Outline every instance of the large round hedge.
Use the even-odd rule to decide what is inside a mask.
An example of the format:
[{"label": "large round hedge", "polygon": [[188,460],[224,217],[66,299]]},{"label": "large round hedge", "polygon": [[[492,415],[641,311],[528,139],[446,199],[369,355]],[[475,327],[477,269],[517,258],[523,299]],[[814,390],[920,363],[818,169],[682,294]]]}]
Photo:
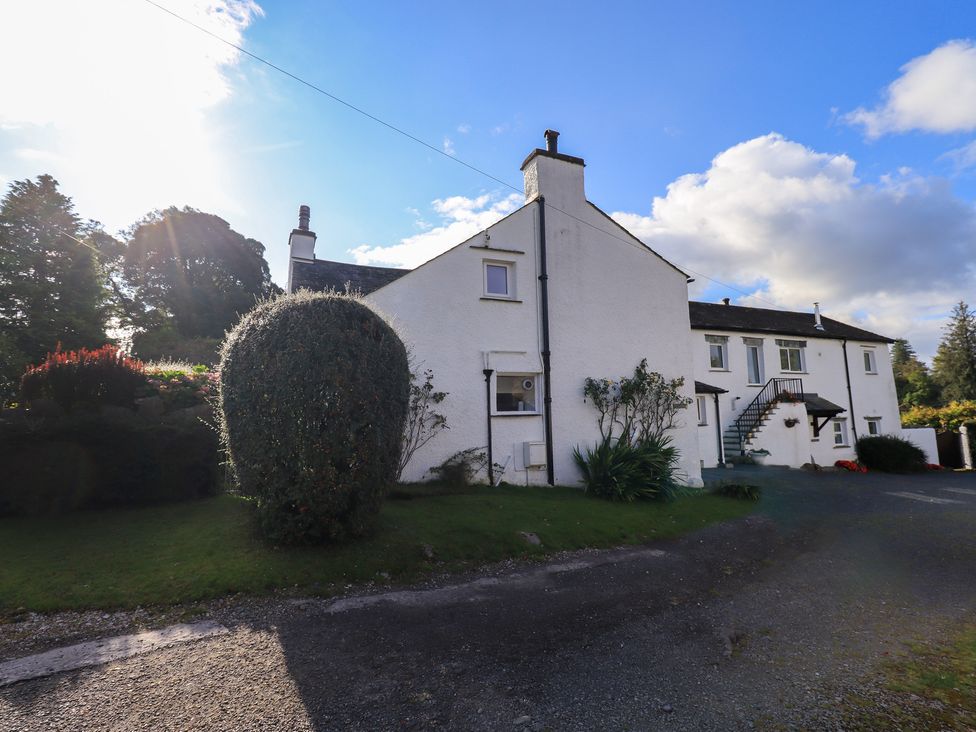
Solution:
[{"label": "large round hedge", "polygon": [[271,540],[283,543],[303,543],[344,539],[368,532],[384,496],[395,480],[409,396],[409,373],[406,349],[394,330],[358,298],[338,294],[301,292],[263,303],[246,315],[229,334],[222,349],[220,398],[224,438],[243,493],[256,497],[262,529]]}]

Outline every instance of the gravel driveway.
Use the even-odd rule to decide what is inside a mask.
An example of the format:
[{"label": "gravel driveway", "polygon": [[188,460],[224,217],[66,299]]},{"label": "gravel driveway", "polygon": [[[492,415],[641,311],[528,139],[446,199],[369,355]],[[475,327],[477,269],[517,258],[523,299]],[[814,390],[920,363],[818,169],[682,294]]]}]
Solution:
[{"label": "gravel driveway", "polygon": [[844,695],[870,684],[875,667],[910,640],[938,637],[976,609],[976,477],[964,474],[927,474],[916,478],[739,468],[710,476],[764,483],[766,490],[758,515],[674,541],[609,552],[582,552],[542,565],[525,565],[429,587],[337,601],[245,601],[214,604],[209,615],[232,629],[228,634],[119,661],[0,689],[0,730],[150,729],[311,730],[449,729],[454,730],[640,730],[831,729],[838,726],[837,704]]}]

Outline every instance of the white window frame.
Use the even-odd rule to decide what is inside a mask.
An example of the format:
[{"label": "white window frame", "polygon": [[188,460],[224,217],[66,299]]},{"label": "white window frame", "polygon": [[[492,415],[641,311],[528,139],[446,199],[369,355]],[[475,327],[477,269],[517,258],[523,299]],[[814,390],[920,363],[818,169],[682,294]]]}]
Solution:
[{"label": "white window frame", "polygon": [[[832,420],[832,437],[834,448],[845,448],[850,446],[849,441],[847,421],[846,418],[836,418]],[[836,441],[839,436],[841,438],[841,442]]]},{"label": "white window frame", "polygon": [[[708,362],[710,371],[729,371],[728,344],[728,338],[724,336],[712,336],[706,335],[706,344],[708,348]],[[721,355],[722,363],[722,367],[716,367],[712,365],[712,347],[718,348]]]},{"label": "white window frame", "polygon": [[708,424],[707,413],[707,396],[696,395],[696,400],[698,415],[698,426],[705,426]]},{"label": "white window frame", "polygon": [[[790,341],[785,339],[776,341],[779,353],[779,367],[781,373],[807,373],[807,365],[805,353],[806,348],[804,341]],[[798,351],[799,369],[787,368],[783,368],[783,352]],[[790,367],[790,358],[787,354],[787,366]],[[793,345],[790,343],[800,343],[804,345]]]},{"label": "white window frame", "polygon": [[[515,284],[515,263],[511,262],[494,260],[483,260],[482,264],[483,276],[483,297],[492,299],[513,300],[516,298]],[[503,294],[490,292],[488,286],[488,266],[501,267],[506,270],[506,277],[507,293]]]},{"label": "white window frame", "polygon": [[877,364],[877,359],[875,349],[866,347],[862,349],[865,371],[866,374],[874,375],[878,375]]},{"label": "white window frame", "polygon": [[[519,372],[506,372],[498,373],[496,372],[494,380],[493,399],[492,403],[494,415],[537,415],[541,414],[542,393],[541,374],[537,373]],[[498,409],[498,380],[503,377],[510,377],[520,379],[531,379],[534,383],[533,389],[535,398],[532,410],[502,410]]]},{"label": "white window frame", "polygon": [[[865,421],[867,426],[867,436],[878,436],[882,435],[881,426],[882,421],[881,417],[865,417]],[[871,428],[873,424],[876,428],[876,431],[872,432]]]},{"label": "white window frame", "polygon": [[[746,377],[748,386],[762,386],[765,382],[765,372],[764,355],[762,339],[743,338],[746,354]],[[757,357],[758,380],[754,381],[750,380],[751,356],[751,349],[755,349]]]}]

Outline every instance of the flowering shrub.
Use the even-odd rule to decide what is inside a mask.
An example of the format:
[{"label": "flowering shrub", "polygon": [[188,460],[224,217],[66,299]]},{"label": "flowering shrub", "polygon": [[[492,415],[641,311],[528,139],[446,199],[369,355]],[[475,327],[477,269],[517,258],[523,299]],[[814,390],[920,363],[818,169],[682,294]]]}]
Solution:
[{"label": "flowering shrub", "polygon": [[145,372],[148,378],[140,396],[161,396],[167,412],[211,402],[217,395],[219,387],[219,374],[208,370],[206,366],[166,362],[159,362],[146,365]]},{"label": "flowering shrub", "polygon": [[856,462],[848,460],[837,460],[834,465],[838,468],[853,472],[865,473],[869,471],[866,466],[861,465]]},{"label": "flowering shrub", "polygon": [[54,353],[49,353],[42,363],[29,367],[20,384],[21,398],[27,403],[43,398],[51,399],[67,412],[77,405],[108,405],[131,407],[140,388],[145,386],[147,380],[142,362],[128,356],[113,345],[106,345],[93,350],[62,351],[59,343]]}]

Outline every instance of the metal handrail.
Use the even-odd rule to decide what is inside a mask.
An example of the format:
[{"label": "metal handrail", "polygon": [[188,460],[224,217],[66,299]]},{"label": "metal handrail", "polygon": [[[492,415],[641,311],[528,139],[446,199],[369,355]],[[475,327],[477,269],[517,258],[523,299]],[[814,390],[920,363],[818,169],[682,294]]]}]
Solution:
[{"label": "metal handrail", "polygon": [[738,437],[740,450],[744,448],[746,437],[755,430],[772,406],[781,401],[804,401],[802,378],[771,378],[756,397],[743,411],[735,421],[735,425]]}]

